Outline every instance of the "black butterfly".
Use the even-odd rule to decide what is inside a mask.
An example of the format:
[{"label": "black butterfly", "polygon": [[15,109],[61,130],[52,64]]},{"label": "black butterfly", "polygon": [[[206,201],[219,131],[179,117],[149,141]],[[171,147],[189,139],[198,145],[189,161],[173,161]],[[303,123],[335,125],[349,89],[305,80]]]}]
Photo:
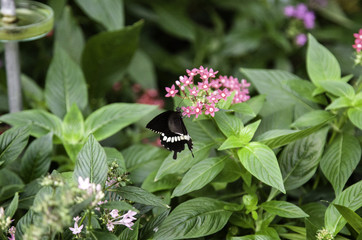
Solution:
[{"label": "black butterfly", "polygon": [[180,108],[176,108],[176,111],[167,111],[162,113],[158,115],[149,122],[145,127],[149,129],[161,135],[160,136],[161,144],[170,151],[174,151],[173,159],[177,159],[177,153],[183,151],[185,148],[184,144],[186,143],[193,156],[192,147],[193,146],[192,141],[183,122]]}]

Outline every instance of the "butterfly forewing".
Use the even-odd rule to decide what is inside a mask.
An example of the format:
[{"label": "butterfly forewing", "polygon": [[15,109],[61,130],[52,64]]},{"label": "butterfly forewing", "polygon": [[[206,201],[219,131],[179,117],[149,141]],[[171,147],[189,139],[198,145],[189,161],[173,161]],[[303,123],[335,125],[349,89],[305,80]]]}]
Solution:
[{"label": "butterfly forewing", "polygon": [[167,111],[160,114],[150,121],[146,126],[146,127],[160,135],[161,144],[170,151],[174,151],[173,159],[177,159],[177,153],[184,150],[184,144],[186,143],[193,156],[192,149],[192,141],[187,131],[182,119],[180,111]]}]

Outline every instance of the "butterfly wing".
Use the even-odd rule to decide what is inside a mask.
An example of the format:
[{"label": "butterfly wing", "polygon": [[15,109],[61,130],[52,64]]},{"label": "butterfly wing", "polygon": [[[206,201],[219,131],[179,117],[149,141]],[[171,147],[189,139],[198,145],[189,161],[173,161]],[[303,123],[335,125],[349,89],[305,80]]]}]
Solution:
[{"label": "butterfly wing", "polygon": [[193,156],[192,147],[192,141],[190,137],[182,120],[181,113],[180,111],[167,111],[160,114],[150,121],[146,126],[149,129],[159,134],[160,134],[160,139],[163,146],[169,150],[174,152],[173,158],[176,159],[177,157],[177,153],[184,150],[184,144],[186,143]]}]

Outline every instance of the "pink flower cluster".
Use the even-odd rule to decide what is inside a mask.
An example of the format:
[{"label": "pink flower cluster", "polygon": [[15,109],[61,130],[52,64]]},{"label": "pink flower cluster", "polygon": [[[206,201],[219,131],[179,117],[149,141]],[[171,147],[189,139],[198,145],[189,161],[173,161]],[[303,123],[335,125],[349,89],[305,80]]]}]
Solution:
[{"label": "pink flower cluster", "polygon": [[164,100],[160,98],[159,93],[156,89],[149,89],[143,90],[141,86],[138,84],[134,84],[132,87],[133,92],[137,95],[137,99],[136,101],[137,103],[153,105],[157,105],[161,108],[165,107],[164,106]]},{"label": "pink flower cluster", "polygon": [[355,44],[351,46],[359,53],[360,51],[361,53],[362,47],[362,29],[360,29],[358,33],[355,33],[353,34],[355,38]]},{"label": "pink flower cluster", "polygon": [[78,216],[76,217],[75,217],[72,219],[76,222],[74,222],[74,227],[72,228],[73,227],[69,227],[70,231],[75,235],[80,234],[84,226],[82,223],[79,227],[78,224],[78,223],[81,218]]},{"label": "pink flower cluster", "polygon": [[123,225],[127,227],[131,230],[134,230],[131,228],[134,224],[133,221],[137,219],[134,217],[137,213],[137,212],[130,210],[125,214],[123,215],[119,215],[119,211],[117,209],[113,209],[110,213],[110,219],[109,219],[107,224],[107,228],[109,231],[113,231],[114,227],[114,225]]},{"label": "pink flower cluster", "polygon": [[[236,92],[231,103],[239,103],[250,99],[248,87],[251,85],[244,79],[239,82],[238,78],[223,76],[216,77],[217,71],[200,66],[200,68],[194,68],[191,70],[186,69],[187,75],[182,76],[175,82],[179,89],[178,91],[173,83],[172,88],[166,87],[167,92],[166,97],[175,97],[179,91],[188,99],[192,102],[192,106],[182,107],[183,113],[181,114],[189,116],[194,115],[197,117],[202,114],[214,116],[215,112],[219,110],[216,105],[221,99],[225,100],[234,92]],[[196,79],[197,75],[199,79]]]},{"label": "pink flower cluster", "polygon": [[313,11],[309,11],[306,5],[302,3],[301,3],[296,6],[286,6],[284,9],[284,15],[288,17],[291,17],[302,20],[306,29],[313,29],[315,25],[315,16]]}]

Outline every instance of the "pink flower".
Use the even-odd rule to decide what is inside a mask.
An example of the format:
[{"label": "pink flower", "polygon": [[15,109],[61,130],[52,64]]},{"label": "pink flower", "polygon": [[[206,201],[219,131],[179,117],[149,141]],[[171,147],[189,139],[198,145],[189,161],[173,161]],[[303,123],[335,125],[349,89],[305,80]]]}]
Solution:
[{"label": "pink flower", "polygon": [[191,69],[193,70],[189,70],[187,69],[186,71],[189,77],[192,78],[199,73],[199,70],[195,68]]},{"label": "pink flower", "polygon": [[179,90],[175,90],[175,86],[174,83],[171,87],[171,88],[166,87],[166,91],[169,92],[164,96],[169,97],[174,97],[178,91]]},{"label": "pink flower", "polygon": [[210,101],[209,102],[213,103],[217,103],[219,99],[219,95],[211,94],[213,95],[211,95],[206,98]]},{"label": "pink flower", "polygon": [[202,107],[203,107],[201,103],[199,101],[196,106],[193,107],[193,111],[195,115],[195,118],[199,118],[197,117],[202,114]]},{"label": "pink flower", "polygon": [[210,105],[206,105],[206,104],[204,105],[206,109],[205,114],[208,115],[210,114],[213,118],[215,114],[215,112],[219,111],[218,107],[217,109],[214,104]]},{"label": "pink flower", "polygon": [[117,209],[113,209],[110,213],[110,215],[114,218],[118,217],[119,215],[119,213]]},{"label": "pink flower", "polygon": [[300,34],[296,36],[295,39],[295,43],[299,46],[303,46],[307,41],[307,36],[304,34]]},{"label": "pink flower", "polygon": [[208,82],[209,81],[202,81],[204,82],[199,82],[198,85],[199,89],[201,89],[207,91],[208,90],[210,86]]},{"label": "pink flower", "polygon": [[284,15],[288,17],[293,17],[295,13],[294,7],[292,6],[286,6],[284,9]]},{"label": "pink flower", "polygon": [[80,176],[78,178],[78,188],[84,190],[88,190],[91,186],[90,181],[88,177],[84,179]]},{"label": "pink flower", "polygon": [[196,97],[197,96],[199,92],[198,88],[196,88],[195,86],[191,89],[189,89],[190,93],[190,95],[192,95]]},{"label": "pink flower", "polygon": [[358,33],[355,33],[353,34],[356,39],[355,40],[355,44],[351,46],[354,48],[355,48],[358,53],[361,52],[362,48],[362,29],[360,29]]},{"label": "pink flower", "polygon": [[81,231],[83,227],[83,225],[79,226],[78,227],[78,223],[76,221],[74,224],[74,228],[70,227],[69,228],[72,232],[74,235],[81,233]]},{"label": "pink flower", "polygon": [[185,107],[181,106],[183,107],[181,107],[183,111],[182,114],[183,116],[187,115],[188,117],[192,116],[190,115],[193,114],[193,111],[191,106]]},{"label": "pink flower", "polygon": [[306,5],[302,3],[301,3],[297,5],[295,9],[294,17],[298,18],[299,19],[303,19],[305,15],[308,11],[308,9]]},{"label": "pink flower", "polygon": [[231,93],[227,90],[229,89],[224,88],[226,89],[220,90],[218,90],[220,98],[226,100],[227,100],[227,97],[230,96]]},{"label": "pink flower", "polygon": [[313,29],[315,24],[315,17],[314,12],[309,11],[307,12],[306,12],[303,18],[305,28],[308,29]]},{"label": "pink flower", "polygon": [[187,86],[193,82],[191,80],[193,79],[186,77],[188,76],[180,76],[179,78],[180,82],[181,82],[186,86]]},{"label": "pink flower", "polygon": [[15,240],[15,236],[16,228],[17,227],[13,226],[7,231],[9,231],[10,237],[8,237],[8,240]]}]

